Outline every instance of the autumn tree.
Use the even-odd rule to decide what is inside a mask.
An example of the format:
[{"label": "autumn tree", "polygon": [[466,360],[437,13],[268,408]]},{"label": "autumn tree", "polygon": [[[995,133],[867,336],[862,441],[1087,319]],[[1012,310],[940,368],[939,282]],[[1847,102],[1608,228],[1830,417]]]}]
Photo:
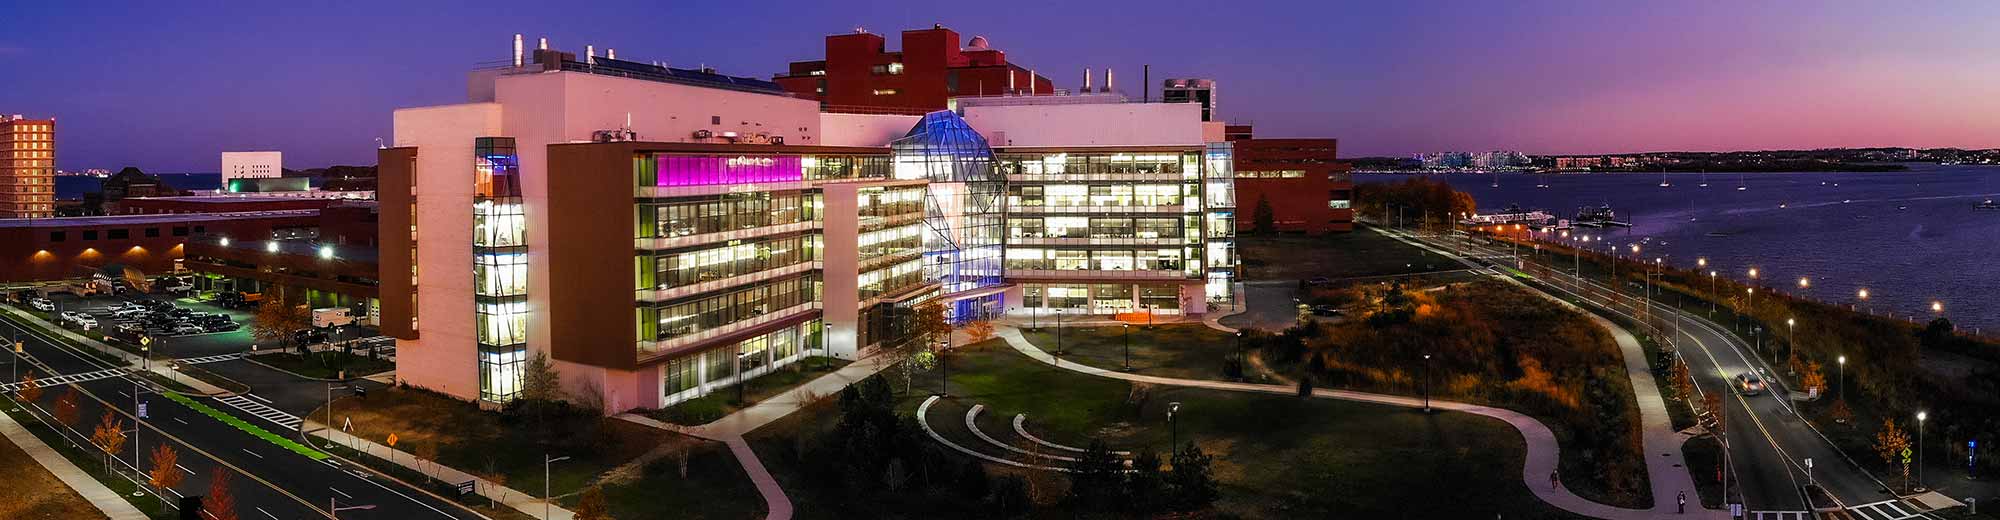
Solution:
[{"label": "autumn tree", "polygon": [[78,394],[74,386],[72,386],[59,397],[54,404],[53,414],[57,421],[63,425],[72,428],[76,427],[79,419]]},{"label": "autumn tree", "polygon": [[[170,446],[162,444],[155,448],[150,456],[153,469],[147,473],[150,484],[164,491],[175,487],[182,482],[183,477],[181,471],[177,465],[177,452]],[[160,494],[161,500],[164,500],[164,494]]]},{"label": "autumn tree", "polygon": [[23,377],[20,388],[16,393],[17,397],[23,402],[30,403],[37,401],[41,396],[43,392],[32,370],[29,370]]},{"label": "autumn tree", "polygon": [[[270,298],[263,301],[252,318],[250,326],[252,337],[261,342],[274,342],[282,344],[289,342],[294,332],[308,328],[312,324],[304,305],[289,305],[277,298]],[[302,343],[299,347],[303,356],[305,347]]]},{"label": "autumn tree", "polygon": [[931,302],[916,307],[908,337],[893,352],[901,362],[905,383],[905,393],[909,392],[913,382],[914,371],[919,368],[919,364],[926,365],[935,360],[939,353],[934,350],[940,341],[948,342],[951,326],[946,318],[944,306],[936,302]]},{"label": "autumn tree", "polygon": [[1671,365],[1669,375],[1671,386],[1676,398],[1685,401],[1690,400],[1695,394],[1693,381],[1686,362],[1676,357]]},{"label": "autumn tree", "polygon": [[1713,429],[1718,432],[1722,431],[1724,427],[1723,423],[1726,415],[1722,407],[1722,400],[1720,394],[1716,393],[1711,393],[1703,395],[1703,409],[1709,413],[1715,423]]},{"label": "autumn tree", "polygon": [[1874,448],[1877,455],[1881,457],[1885,464],[1893,464],[1902,457],[1901,452],[1912,445],[1906,431],[1900,429],[1893,420],[1884,418],[1882,429],[1876,434]]},{"label": "autumn tree", "polygon": [[573,511],[575,520],[612,520],[602,489],[597,486],[592,486],[581,493],[577,506]]},{"label": "autumn tree", "polygon": [[103,415],[101,422],[94,430],[91,440],[105,455],[105,465],[109,469],[109,457],[117,454],[121,450],[126,438],[123,432],[122,422],[112,412],[108,411]]},{"label": "autumn tree", "polygon": [[1801,384],[1810,392],[1815,389],[1823,391],[1826,381],[1823,371],[1823,367],[1818,361],[1811,361],[1804,364],[1804,370],[1801,379]]},{"label": "autumn tree", "polygon": [[971,342],[976,343],[987,341],[993,338],[995,330],[993,325],[990,321],[984,320],[979,320],[968,323],[965,328]]},{"label": "autumn tree", "polygon": [[1853,416],[1851,411],[1843,399],[1837,399],[1829,413],[1836,423],[1845,424],[1852,420]]},{"label": "autumn tree", "polygon": [[230,473],[226,468],[218,465],[212,469],[207,493],[202,502],[202,511],[204,516],[210,520],[239,520],[235,510],[234,499],[229,487]]}]

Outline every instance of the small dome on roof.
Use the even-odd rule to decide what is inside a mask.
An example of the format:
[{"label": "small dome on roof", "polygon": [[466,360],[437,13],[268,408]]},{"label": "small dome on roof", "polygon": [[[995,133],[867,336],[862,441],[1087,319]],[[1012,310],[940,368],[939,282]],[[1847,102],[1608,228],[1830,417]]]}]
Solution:
[{"label": "small dome on roof", "polygon": [[987,50],[989,47],[989,41],[983,36],[975,35],[968,43],[967,48],[971,50]]}]

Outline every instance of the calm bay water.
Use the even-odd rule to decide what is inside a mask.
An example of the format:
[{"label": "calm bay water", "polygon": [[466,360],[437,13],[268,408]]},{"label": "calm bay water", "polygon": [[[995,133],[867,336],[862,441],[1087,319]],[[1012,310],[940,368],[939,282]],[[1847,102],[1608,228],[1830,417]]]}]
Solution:
[{"label": "calm bay water", "polygon": [[[168,173],[155,175],[166,184],[184,190],[212,190],[221,188],[220,173]],[[100,191],[102,179],[80,176],[64,176],[55,178],[56,196],[61,199],[80,199],[84,193]]]},{"label": "calm bay water", "polygon": [[[1965,327],[2000,328],[2000,216],[2000,211],[1973,209],[1985,199],[2000,199],[2000,167],[1911,165],[1911,171],[1887,173],[1708,173],[1706,189],[1700,173],[1640,174],[1499,175],[1496,189],[1493,175],[1454,174],[1442,176],[1451,186],[1474,195],[1483,213],[1515,204],[1569,218],[1582,206],[1611,205],[1633,228],[1584,232],[1608,235],[1607,244],[1622,247],[1640,241],[1646,257],[1663,256],[1672,264],[1691,268],[1698,257],[1706,257],[1723,276],[1746,278],[1748,268],[1757,266],[1764,283],[1795,292],[1800,276],[1811,278],[1806,294],[1824,301],[1852,303],[1860,287],[1871,291],[1866,307],[1928,317],[1930,301],[1943,301],[1946,316]],[[1357,182],[1384,182],[1409,177],[1404,175],[1356,175]],[[1736,191],[1740,179],[1749,189]],[[1536,188],[1545,178],[1549,188]],[[1660,187],[1663,176],[1672,186]]]}]

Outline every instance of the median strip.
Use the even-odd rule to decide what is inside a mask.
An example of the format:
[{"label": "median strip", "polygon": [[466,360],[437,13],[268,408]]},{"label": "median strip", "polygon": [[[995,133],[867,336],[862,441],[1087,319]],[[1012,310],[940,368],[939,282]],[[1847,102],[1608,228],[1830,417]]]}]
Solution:
[{"label": "median strip", "polygon": [[262,428],[184,396],[172,393],[163,393],[167,398],[257,437],[289,450],[317,461],[329,458],[326,454],[288,438],[274,434]]}]

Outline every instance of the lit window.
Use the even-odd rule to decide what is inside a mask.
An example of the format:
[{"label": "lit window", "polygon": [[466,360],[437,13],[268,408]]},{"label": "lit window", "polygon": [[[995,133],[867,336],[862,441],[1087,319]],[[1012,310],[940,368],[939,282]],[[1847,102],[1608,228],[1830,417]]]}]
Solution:
[{"label": "lit window", "polygon": [[874,89],[872,93],[879,96],[884,95],[895,95],[899,93],[897,89]]}]

